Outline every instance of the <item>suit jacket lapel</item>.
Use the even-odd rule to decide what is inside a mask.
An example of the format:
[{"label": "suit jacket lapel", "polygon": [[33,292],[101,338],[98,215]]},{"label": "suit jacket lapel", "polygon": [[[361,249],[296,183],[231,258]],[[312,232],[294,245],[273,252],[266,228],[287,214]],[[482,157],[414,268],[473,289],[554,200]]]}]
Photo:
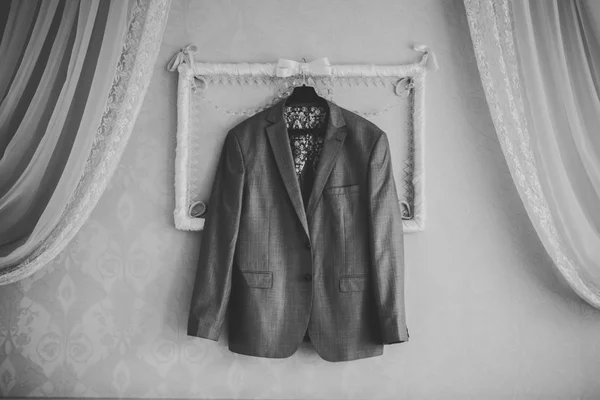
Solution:
[{"label": "suit jacket lapel", "polygon": [[308,204],[306,214],[309,221],[321,196],[323,190],[333,168],[343,144],[346,135],[345,122],[340,108],[332,102],[328,101],[329,109],[329,116],[327,129],[323,145],[317,166],[316,174]]},{"label": "suit jacket lapel", "polygon": [[327,101],[329,108],[329,117],[322,150],[320,155],[315,178],[307,207],[305,212],[300,186],[295,171],[295,166],[283,114],[284,114],[285,99],[272,106],[267,115],[267,119],[273,123],[266,128],[269,140],[274,153],[275,159],[286,189],[295,210],[308,236],[309,235],[308,220],[314,211],[342,147],[346,135],[345,124],[341,109],[333,102]]},{"label": "suit jacket lapel", "polygon": [[295,171],[295,166],[285,123],[283,117],[283,113],[284,99],[271,108],[267,118],[274,123],[266,128],[268,137],[274,154],[277,165],[287,192],[300,221],[305,230],[306,234],[309,235],[307,220],[302,198],[300,187]]}]

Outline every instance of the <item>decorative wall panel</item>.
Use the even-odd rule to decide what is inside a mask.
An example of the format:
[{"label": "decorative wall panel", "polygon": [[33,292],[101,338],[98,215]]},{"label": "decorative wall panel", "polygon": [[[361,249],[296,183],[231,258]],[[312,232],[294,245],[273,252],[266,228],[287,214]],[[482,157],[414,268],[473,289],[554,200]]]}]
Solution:
[{"label": "decorative wall panel", "polygon": [[425,218],[423,152],[425,80],[427,69],[438,69],[435,55],[423,44],[414,47],[424,55],[418,63],[394,66],[379,66],[371,64],[345,65],[331,65],[327,58],[306,62],[282,59],[277,63],[202,63],[197,60],[196,46],[188,45],[172,57],[168,65],[169,70],[178,72],[177,104],[178,108],[176,174],[175,186],[176,204],[174,215],[176,228],[184,230],[201,230],[204,223],[203,213],[208,209],[211,182],[226,132],[244,119],[273,105],[291,94],[294,87],[303,84],[313,85],[319,95],[340,105],[350,104],[368,111],[351,110],[372,121],[387,133],[391,144],[395,178],[402,212],[405,232],[421,231],[424,227]]}]

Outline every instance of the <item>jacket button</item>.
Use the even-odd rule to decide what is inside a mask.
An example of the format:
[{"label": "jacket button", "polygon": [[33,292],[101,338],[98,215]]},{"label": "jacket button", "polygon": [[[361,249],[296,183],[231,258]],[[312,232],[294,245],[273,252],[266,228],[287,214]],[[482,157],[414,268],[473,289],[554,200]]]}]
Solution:
[{"label": "jacket button", "polygon": [[312,275],[307,273],[307,274],[304,275],[304,279],[307,281],[312,281]]}]

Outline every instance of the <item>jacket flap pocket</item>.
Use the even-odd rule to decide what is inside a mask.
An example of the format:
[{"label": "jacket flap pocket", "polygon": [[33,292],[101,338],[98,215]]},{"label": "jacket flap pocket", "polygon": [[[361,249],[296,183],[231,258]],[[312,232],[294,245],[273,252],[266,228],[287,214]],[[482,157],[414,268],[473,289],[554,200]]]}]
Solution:
[{"label": "jacket flap pocket", "polygon": [[249,287],[260,288],[272,288],[272,272],[270,271],[258,272],[242,271],[242,275],[243,275],[246,282]]},{"label": "jacket flap pocket", "polygon": [[326,193],[334,195],[340,195],[347,194],[355,192],[358,192],[361,186],[357,184],[353,184],[351,185],[332,187],[327,187],[324,189]]},{"label": "jacket flap pocket", "polygon": [[368,280],[366,275],[351,275],[347,276],[340,276],[340,291],[342,292],[365,291],[367,288],[367,284]]}]

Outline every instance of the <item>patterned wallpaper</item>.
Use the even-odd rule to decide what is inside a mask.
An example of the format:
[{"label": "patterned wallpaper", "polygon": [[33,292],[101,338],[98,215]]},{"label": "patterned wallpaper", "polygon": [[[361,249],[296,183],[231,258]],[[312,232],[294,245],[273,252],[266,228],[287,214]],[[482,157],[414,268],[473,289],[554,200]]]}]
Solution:
[{"label": "patterned wallpaper", "polygon": [[[480,84],[461,0],[317,1],[174,1],[158,64],[133,136],[116,175],[90,219],[68,248],[49,266],[21,283],[0,287],[0,396],[235,398],[529,399],[600,398],[600,336],[600,313],[583,303],[558,279],[523,210],[500,151]],[[428,77],[426,108],[427,231],[406,236],[407,304],[410,343],[386,347],[383,357],[343,363],[321,361],[309,344],[289,359],[271,360],[234,355],[227,350],[225,334],[218,343],[185,336],[185,328],[200,234],[175,231],[172,220],[176,105],[176,76],[164,68],[171,55],[183,45],[193,43],[199,47],[199,56],[205,60],[270,62],[278,58],[309,59],[326,56],[334,63],[407,63],[416,58],[408,46],[416,42],[430,45],[436,52],[442,69]]]}]

